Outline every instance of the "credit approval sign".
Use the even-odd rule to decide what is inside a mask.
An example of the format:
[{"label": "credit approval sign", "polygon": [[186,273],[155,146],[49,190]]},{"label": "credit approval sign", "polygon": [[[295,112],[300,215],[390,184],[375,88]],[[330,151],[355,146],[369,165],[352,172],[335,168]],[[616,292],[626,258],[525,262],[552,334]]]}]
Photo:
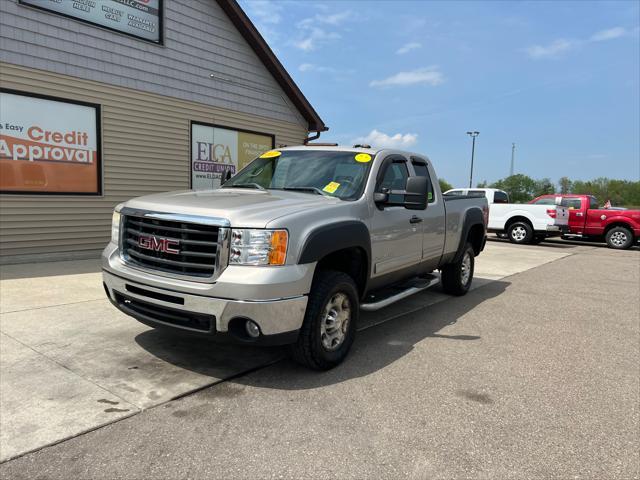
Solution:
[{"label": "credit approval sign", "polygon": [[234,129],[196,122],[192,122],[191,127],[191,188],[195,190],[218,189],[228,172],[234,175],[262,153],[273,148],[275,139],[273,135]]},{"label": "credit approval sign", "polygon": [[100,183],[101,171],[98,147],[98,121],[99,115],[97,106],[34,96],[12,92],[0,91],[0,193],[100,194]]}]

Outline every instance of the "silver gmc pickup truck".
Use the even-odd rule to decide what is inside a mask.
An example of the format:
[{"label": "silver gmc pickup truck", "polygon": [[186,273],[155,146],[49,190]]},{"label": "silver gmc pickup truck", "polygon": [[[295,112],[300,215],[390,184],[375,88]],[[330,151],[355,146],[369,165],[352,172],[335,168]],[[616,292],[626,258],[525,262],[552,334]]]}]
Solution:
[{"label": "silver gmc pickup truck", "polygon": [[471,286],[475,258],[485,247],[488,210],[487,199],[470,196],[443,197],[430,160],[423,155],[386,149],[378,150],[366,147],[299,146],[267,151],[216,190],[171,192],[140,197],[117,206],[113,215],[112,238],[103,253],[103,277],[106,294],[117,308],[145,324],[242,343],[264,345],[287,345],[293,359],[311,368],[319,370],[333,368],[345,358],[353,342],[360,310],[373,311],[441,282],[444,292],[463,296]]}]

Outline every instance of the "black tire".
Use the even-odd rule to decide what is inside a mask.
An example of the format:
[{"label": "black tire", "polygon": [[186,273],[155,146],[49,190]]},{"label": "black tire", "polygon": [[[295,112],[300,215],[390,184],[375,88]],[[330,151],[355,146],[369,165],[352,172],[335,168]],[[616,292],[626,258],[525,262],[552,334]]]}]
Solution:
[{"label": "black tire", "polygon": [[[359,298],[357,288],[352,278],[345,273],[333,271],[319,271],[312,284],[304,320],[296,343],[288,347],[291,358],[296,362],[313,370],[328,370],[338,365],[345,359],[354,341],[359,313]],[[342,293],[348,300],[350,317],[345,329],[342,342],[331,350],[324,345],[322,330],[325,319],[324,313],[328,303]]]},{"label": "black tire", "polygon": [[530,224],[526,222],[515,222],[509,226],[507,231],[509,242],[516,244],[527,244],[531,243],[534,235],[533,230]]},{"label": "black tire", "polygon": [[628,229],[622,226],[618,226],[613,228],[606,233],[605,238],[607,244],[609,248],[622,250],[630,248],[633,244],[634,240],[633,233]]},{"label": "black tire", "polygon": [[[469,290],[473,279],[475,259],[475,253],[471,244],[467,243],[464,248],[459,260],[453,263],[444,266],[441,270],[441,281],[444,293],[459,296],[465,295]],[[469,274],[464,281],[463,266],[465,263],[465,259],[469,259],[467,266]]]},{"label": "black tire", "polygon": [[541,243],[546,239],[544,238],[546,237],[537,235],[533,237],[530,243],[534,245],[537,245]]}]

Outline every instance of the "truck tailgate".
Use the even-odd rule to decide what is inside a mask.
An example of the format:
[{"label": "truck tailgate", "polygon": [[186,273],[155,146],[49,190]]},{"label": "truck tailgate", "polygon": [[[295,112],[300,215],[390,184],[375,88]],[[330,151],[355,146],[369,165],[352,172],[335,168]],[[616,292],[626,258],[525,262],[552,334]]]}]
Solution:
[{"label": "truck tailgate", "polygon": [[560,206],[556,206],[556,215],[554,223],[554,225],[560,226],[564,226],[568,225],[569,221],[569,209],[566,207]]}]

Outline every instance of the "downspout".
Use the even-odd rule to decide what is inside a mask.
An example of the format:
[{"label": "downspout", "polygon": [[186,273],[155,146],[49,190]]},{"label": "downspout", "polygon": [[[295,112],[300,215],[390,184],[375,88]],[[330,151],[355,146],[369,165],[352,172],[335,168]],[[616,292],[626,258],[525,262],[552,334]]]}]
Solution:
[{"label": "downspout", "polygon": [[317,140],[320,136],[322,131],[321,130],[317,130],[315,135],[308,137],[304,140],[304,145],[307,145],[310,141]]}]

